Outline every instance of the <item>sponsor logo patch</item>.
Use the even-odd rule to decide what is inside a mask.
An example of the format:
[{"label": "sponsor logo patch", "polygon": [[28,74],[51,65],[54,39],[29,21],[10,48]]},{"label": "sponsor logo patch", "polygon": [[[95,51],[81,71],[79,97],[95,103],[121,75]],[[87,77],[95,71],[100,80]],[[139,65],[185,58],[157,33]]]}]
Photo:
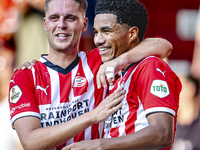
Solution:
[{"label": "sponsor logo patch", "polygon": [[151,93],[156,96],[160,98],[163,98],[169,95],[170,92],[169,91],[168,85],[167,85],[166,81],[160,80],[154,80],[152,83],[151,87],[150,92]]},{"label": "sponsor logo patch", "polygon": [[86,83],[86,78],[78,76],[75,78],[74,88],[75,87],[81,87],[85,85]]},{"label": "sponsor logo patch", "polygon": [[25,107],[30,107],[31,106],[30,101],[29,103],[25,103],[21,104],[20,105],[15,107],[11,109],[10,114],[11,115],[16,111],[14,110],[20,109],[27,108]]},{"label": "sponsor logo patch", "polygon": [[12,87],[10,91],[10,103],[17,103],[21,97],[22,96],[22,92],[18,85],[16,85]]}]

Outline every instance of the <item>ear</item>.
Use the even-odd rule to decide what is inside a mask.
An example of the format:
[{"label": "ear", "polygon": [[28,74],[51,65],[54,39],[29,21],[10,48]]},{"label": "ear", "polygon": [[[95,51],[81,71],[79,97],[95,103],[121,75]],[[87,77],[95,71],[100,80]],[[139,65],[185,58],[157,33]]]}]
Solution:
[{"label": "ear", "polygon": [[137,39],[135,38],[138,38],[138,34],[139,30],[138,27],[134,26],[130,28],[128,34],[129,32],[129,36],[130,42],[132,42]]},{"label": "ear", "polygon": [[87,30],[88,24],[88,18],[85,18],[84,21],[84,26],[82,30],[82,32],[85,32]]},{"label": "ear", "polygon": [[46,18],[44,16],[43,21],[43,23],[45,31],[47,31],[46,22]]}]

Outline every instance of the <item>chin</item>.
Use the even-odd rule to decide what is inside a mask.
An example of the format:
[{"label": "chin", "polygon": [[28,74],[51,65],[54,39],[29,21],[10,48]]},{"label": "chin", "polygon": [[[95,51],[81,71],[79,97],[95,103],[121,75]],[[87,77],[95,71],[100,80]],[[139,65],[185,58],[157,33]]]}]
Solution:
[{"label": "chin", "polygon": [[115,58],[111,57],[113,58],[108,57],[110,58],[103,58],[102,56],[102,62],[107,62]]}]

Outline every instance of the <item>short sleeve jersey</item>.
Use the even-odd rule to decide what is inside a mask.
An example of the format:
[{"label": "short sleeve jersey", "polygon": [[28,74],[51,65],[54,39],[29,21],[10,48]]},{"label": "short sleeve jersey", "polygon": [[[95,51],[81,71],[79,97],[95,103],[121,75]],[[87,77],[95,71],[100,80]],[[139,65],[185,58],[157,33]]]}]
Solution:
[{"label": "short sleeve jersey", "polygon": [[[103,88],[97,89],[96,79],[96,75],[99,67],[102,63],[101,58],[97,49],[86,52],[82,52],[78,54],[77,58],[65,69],[62,68],[53,64],[46,59],[45,60],[45,56],[41,56],[40,60],[34,66],[32,70],[20,70],[15,73],[12,77],[10,83],[10,90],[9,97],[11,120],[12,125],[17,119],[22,117],[26,117],[30,116],[39,118],[41,122],[41,125],[43,128],[60,124],[71,120],[81,115],[94,109],[102,100],[106,93]],[[64,146],[69,144],[83,140],[87,140],[94,139],[98,138],[98,133],[99,123],[91,126],[84,131],[65,143],[65,144],[56,149],[60,149]]]},{"label": "short sleeve jersey", "polygon": [[124,88],[127,92],[123,101],[123,106],[116,112],[106,120],[105,125],[104,134],[104,138],[108,138],[124,136],[138,131],[148,126],[147,115],[154,113],[161,112],[168,113],[174,116],[175,122],[176,124],[177,112],[179,104],[179,96],[181,89],[181,83],[179,79],[176,75],[164,61],[159,58],[155,57],[148,57],[139,63],[130,65],[127,69],[123,76],[122,76],[115,82],[113,87],[111,87],[109,93],[114,92],[120,85],[124,84]]}]

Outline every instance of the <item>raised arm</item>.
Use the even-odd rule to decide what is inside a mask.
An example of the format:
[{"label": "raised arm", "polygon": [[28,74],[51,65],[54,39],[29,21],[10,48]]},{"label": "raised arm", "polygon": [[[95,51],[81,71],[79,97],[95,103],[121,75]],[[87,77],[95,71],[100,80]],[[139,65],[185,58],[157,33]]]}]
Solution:
[{"label": "raised arm", "polygon": [[[122,88],[116,92],[108,97],[104,100],[93,110],[80,116],[62,124],[61,124],[54,126],[43,128],[41,128],[41,124],[40,119],[39,119],[35,117],[27,117],[21,118],[17,120],[14,122],[14,126],[17,132],[23,147],[26,150],[52,149],[66,142],[70,139],[78,134],[90,126],[97,123],[101,122],[113,113],[119,109],[122,105],[123,104],[119,102],[124,98],[125,90]],[[112,107],[115,106],[117,107]]]},{"label": "raised arm", "polygon": [[125,53],[118,57],[125,58],[126,58],[128,62],[127,62],[128,64],[137,62],[143,59],[148,56],[156,56],[161,58],[165,58],[166,57],[171,53],[172,49],[173,48],[171,43],[165,39],[161,38],[147,38],[144,40],[134,48],[126,53]]},{"label": "raised arm", "polygon": [[[99,89],[102,85],[105,87],[107,87],[106,78],[106,71],[107,67],[112,67],[114,68],[114,72],[115,74],[118,72],[123,68],[124,68],[129,64],[137,62],[149,56],[157,56],[161,58],[164,58],[168,56],[172,50],[173,47],[172,46],[170,42],[165,39],[161,38],[147,38],[144,40],[138,45],[132,49],[116,58],[108,62],[105,62],[100,68],[97,75],[97,82]],[[112,84],[112,79],[108,79],[109,84],[113,85]]]}]

